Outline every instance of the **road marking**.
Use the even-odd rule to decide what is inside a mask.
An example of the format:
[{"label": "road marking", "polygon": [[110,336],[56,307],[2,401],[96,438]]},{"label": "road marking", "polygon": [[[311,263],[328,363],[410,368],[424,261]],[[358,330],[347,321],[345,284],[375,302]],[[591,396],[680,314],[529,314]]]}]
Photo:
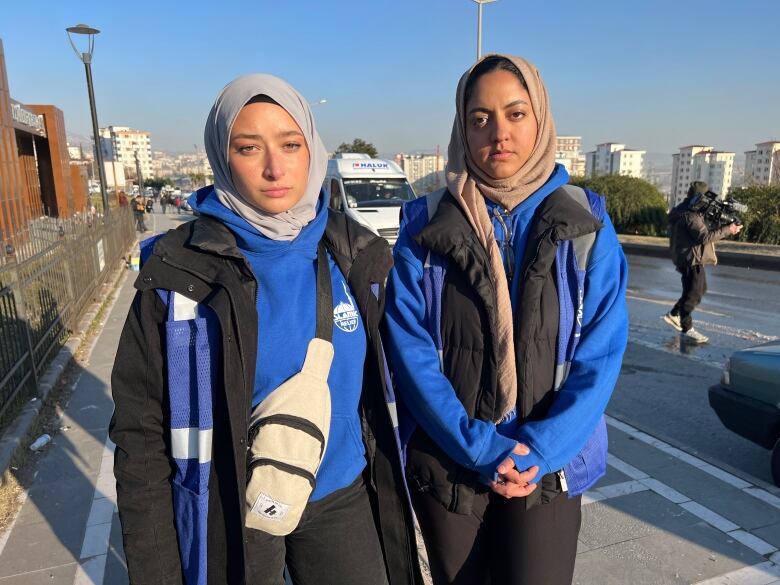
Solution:
[{"label": "road marking", "polygon": [[104,447],[100,470],[97,479],[91,507],[75,577],[74,585],[102,585],[104,577],[113,519],[116,512],[116,486],[113,474],[114,445],[108,438]]},{"label": "road marking", "polygon": [[[636,300],[665,306],[670,307],[674,306],[674,302],[665,300],[646,298],[648,297],[642,297],[635,295],[626,294],[626,299]],[[709,310],[703,309],[697,306],[696,311],[698,313],[704,313],[709,314],[714,316],[725,317],[732,317],[732,315],[724,314]]]}]

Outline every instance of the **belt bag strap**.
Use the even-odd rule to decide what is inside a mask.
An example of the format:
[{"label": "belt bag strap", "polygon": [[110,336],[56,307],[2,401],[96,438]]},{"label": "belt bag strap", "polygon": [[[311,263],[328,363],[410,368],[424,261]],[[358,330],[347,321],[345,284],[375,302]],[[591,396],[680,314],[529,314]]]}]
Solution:
[{"label": "belt bag strap", "polygon": [[330,267],[324,242],[321,240],[318,245],[317,266],[316,299],[316,337],[332,343],[333,315],[332,284],[331,279]]}]

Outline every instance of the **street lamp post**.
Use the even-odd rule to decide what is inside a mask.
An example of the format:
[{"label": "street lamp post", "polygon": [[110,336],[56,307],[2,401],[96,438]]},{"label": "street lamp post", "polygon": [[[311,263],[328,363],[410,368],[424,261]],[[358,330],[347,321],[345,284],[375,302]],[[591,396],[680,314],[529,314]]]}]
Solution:
[{"label": "street lamp post", "polygon": [[477,62],[481,58],[482,38],[482,9],[484,4],[488,4],[497,1],[495,0],[472,0],[478,4],[478,11],[477,34]]},{"label": "street lamp post", "polygon": [[[101,31],[83,24],[75,26],[66,28],[71,45],[78,58],[83,62],[85,66],[95,147],[95,158],[97,159],[99,180],[103,207],[104,218],[107,218],[109,213],[108,196],[107,196],[105,171],[99,134],[99,129],[93,87],[91,68],[92,55],[94,50],[94,37]],[[71,34],[87,35],[88,39],[88,48],[87,52],[82,52],[78,50],[72,38]]]}]

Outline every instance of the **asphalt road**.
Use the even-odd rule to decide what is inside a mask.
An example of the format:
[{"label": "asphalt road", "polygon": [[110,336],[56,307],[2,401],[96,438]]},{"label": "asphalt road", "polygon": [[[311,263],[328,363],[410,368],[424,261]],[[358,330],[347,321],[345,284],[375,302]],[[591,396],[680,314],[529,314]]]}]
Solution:
[{"label": "asphalt road", "polygon": [[661,315],[671,308],[681,292],[680,278],[669,260],[632,255],[628,257],[630,269],[629,288],[627,295],[630,319],[630,341],[619,382],[608,408],[609,413],[636,426],[649,433],[672,442],[690,452],[724,464],[738,471],[771,483],[769,467],[769,451],[757,446],[725,429],[708,405],[707,389],[718,381],[725,362],[733,351],[768,341],[780,337],[780,272],[721,266],[707,268],[708,291],[700,308],[694,314],[694,327],[711,338],[709,343],[700,347],[681,344],[678,333],[661,320]]}]

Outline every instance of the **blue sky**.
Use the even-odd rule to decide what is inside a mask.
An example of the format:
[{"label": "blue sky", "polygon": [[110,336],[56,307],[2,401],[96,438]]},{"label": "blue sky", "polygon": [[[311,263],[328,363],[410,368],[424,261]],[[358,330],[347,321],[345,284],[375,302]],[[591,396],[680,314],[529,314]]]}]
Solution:
[{"label": "blue sky", "polygon": [[[12,97],[24,103],[52,103],[64,110],[69,133],[91,136],[84,70],[69,46],[64,28],[82,22],[98,28],[93,70],[100,125],[124,125],[151,131],[153,149],[189,151],[203,146],[202,127],[212,102],[224,84],[242,73],[269,72],[286,78],[310,101],[328,99],[313,111],[328,149],[358,136],[374,143],[383,154],[446,148],[452,124],[454,93],[458,78],[475,59],[476,5],[468,0],[317,0],[222,0],[218,2],[168,0],[124,2],[40,0],[36,3],[4,2],[0,14],[0,38],[3,42]],[[779,0],[570,0],[554,2],[500,0],[484,8],[483,52],[508,52],[526,57],[538,66],[548,87],[558,133],[581,135],[586,150],[601,142],[616,141],[655,153],[671,153],[684,144],[703,143],[740,154],[758,142],[780,138],[780,61],[777,50],[780,10]]]}]

